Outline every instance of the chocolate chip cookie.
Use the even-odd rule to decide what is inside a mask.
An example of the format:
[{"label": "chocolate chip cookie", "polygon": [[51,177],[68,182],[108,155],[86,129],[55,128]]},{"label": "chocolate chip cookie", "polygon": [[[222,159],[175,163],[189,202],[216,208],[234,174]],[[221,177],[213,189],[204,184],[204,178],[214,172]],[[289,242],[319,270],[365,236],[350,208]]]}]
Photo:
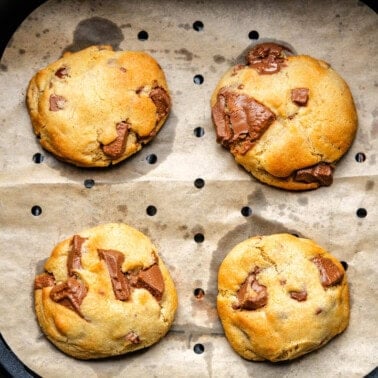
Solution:
[{"label": "chocolate chip cookie", "polygon": [[133,51],[112,51],[111,46],[93,46],[75,53],[67,53],[60,59],[41,70],[31,79],[27,93],[27,105],[35,133],[38,137],[42,146],[61,160],[83,167],[101,167],[118,163],[138,151],[155,136],[165,121],[170,110],[171,101],[164,73],[158,63],[146,53]]},{"label": "chocolate chip cookie", "polygon": [[123,354],[147,347],[159,341],[168,331],[173,321],[177,305],[177,296],[174,284],[167,269],[160,258],[154,246],[144,234],[124,224],[105,224],[79,233],[58,244],[45,264],[45,272],[36,276],[34,284],[35,308],[38,321],[43,331],[52,343],[67,354],[80,359],[93,359]]},{"label": "chocolate chip cookie", "polygon": [[232,249],[221,264],[218,276],[218,285],[217,308],[227,338],[234,350],[244,358],[257,361],[262,360],[278,361],[291,360],[323,346],[335,336],[345,330],[349,321],[349,295],[346,275],[342,265],[337,259],[312,241],[287,234],[277,234],[268,236],[259,236],[243,241]]},{"label": "chocolate chip cookie", "polygon": [[246,55],[246,65],[237,65],[232,68],[222,77],[211,98],[212,116],[218,141],[234,155],[236,161],[260,181],[273,186],[289,190],[305,190],[331,185],[336,162],[345,154],[354,139],[357,127],[357,117],[354,102],[348,86],[345,82],[327,63],[309,56],[301,55],[293,56],[288,48],[274,43],[264,43],[256,46]]}]

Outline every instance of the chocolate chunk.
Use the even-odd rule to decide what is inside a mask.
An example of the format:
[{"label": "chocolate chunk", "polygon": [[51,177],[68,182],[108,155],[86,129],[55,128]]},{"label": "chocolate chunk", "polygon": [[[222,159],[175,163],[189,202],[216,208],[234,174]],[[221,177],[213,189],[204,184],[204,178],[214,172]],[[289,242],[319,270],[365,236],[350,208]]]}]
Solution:
[{"label": "chocolate chunk", "polygon": [[323,257],[319,255],[311,260],[317,267],[319,271],[321,280],[322,286],[326,288],[327,287],[334,286],[340,283],[344,276],[344,272],[339,269],[338,266],[333,263],[332,260]]},{"label": "chocolate chunk", "polygon": [[280,71],[281,67],[285,66],[286,54],[283,52],[286,51],[291,52],[288,48],[274,43],[264,43],[256,45],[252,50],[248,52],[246,59],[249,66],[257,70],[259,74],[273,74]]},{"label": "chocolate chunk", "polygon": [[243,94],[239,94],[231,91],[226,88],[222,88],[218,95],[216,104],[212,107],[212,117],[216,128],[217,142],[223,144],[226,148],[230,148],[232,152],[236,152],[244,155],[254,144],[274,121],[276,117],[270,109],[249,96]]},{"label": "chocolate chunk", "polygon": [[67,102],[65,98],[62,96],[51,94],[49,100],[49,110],[52,111],[58,111],[64,109],[65,103]]},{"label": "chocolate chunk", "polygon": [[312,167],[301,169],[295,172],[294,181],[310,183],[317,182],[322,186],[328,186],[332,184],[333,180],[333,169],[331,165],[326,163],[320,163]]},{"label": "chocolate chunk", "polygon": [[49,273],[42,273],[44,274],[37,275],[34,282],[34,288],[35,290],[44,288],[45,287],[51,287],[55,285],[55,279],[53,274]]},{"label": "chocolate chunk", "polygon": [[305,290],[301,290],[303,291],[292,291],[290,292],[290,296],[291,298],[296,300],[300,302],[303,301],[305,301],[307,298],[307,291]]},{"label": "chocolate chunk", "polygon": [[60,68],[55,72],[55,76],[56,76],[61,79],[66,77],[67,75],[68,77],[68,68],[66,67],[62,67]]},{"label": "chocolate chunk", "polygon": [[84,284],[75,278],[71,276],[67,281],[61,284],[54,286],[50,292],[50,298],[54,301],[76,312],[79,316],[84,317],[80,310],[80,306],[87,293],[87,289]]},{"label": "chocolate chunk", "polygon": [[103,146],[102,148],[104,153],[108,156],[113,159],[117,159],[121,157],[125,151],[127,138],[128,136],[128,129],[129,125],[125,122],[121,122],[116,125],[117,137],[115,140],[108,144]]},{"label": "chocolate chunk", "polygon": [[164,88],[160,87],[156,87],[151,90],[150,95],[151,100],[153,101],[156,107],[157,117],[157,123],[167,115],[170,109],[171,102],[168,94]]},{"label": "chocolate chunk", "polygon": [[139,288],[143,288],[148,290],[159,302],[162,298],[165,286],[163,277],[158,264],[154,264],[148,268],[140,271],[136,277],[131,277],[131,285]]},{"label": "chocolate chunk", "polygon": [[309,95],[309,89],[307,88],[295,88],[291,90],[291,101],[295,103],[300,106],[306,106],[308,101]]},{"label": "chocolate chunk", "polygon": [[236,307],[246,310],[255,310],[259,308],[263,307],[267,304],[268,296],[267,290],[264,285],[260,285],[256,278],[258,270],[254,269],[256,270],[252,273],[251,273],[240,287],[237,293],[237,297],[240,304]]},{"label": "chocolate chunk", "polygon": [[98,252],[100,258],[104,260],[107,266],[111,280],[113,289],[116,299],[123,301],[125,301],[129,298],[130,294],[130,287],[125,275],[123,274],[122,269],[122,264],[124,261],[124,256],[121,252],[113,250],[105,250],[99,249]]},{"label": "chocolate chunk", "polygon": [[82,245],[86,240],[86,238],[83,238],[78,235],[74,235],[74,236],[71,243],[71,248],[68,254],[67,261],[67,269],[69,277],[74,275],[74,270],[77,270],[82,268],[81,263],[81,249]]},{"label": "chocolate chunk", "polygon": [[131,331],[125,336],[126,340],[130,341],[133,344],[139,344],[140,342],[140,340],[139,336],[133,331]]}]

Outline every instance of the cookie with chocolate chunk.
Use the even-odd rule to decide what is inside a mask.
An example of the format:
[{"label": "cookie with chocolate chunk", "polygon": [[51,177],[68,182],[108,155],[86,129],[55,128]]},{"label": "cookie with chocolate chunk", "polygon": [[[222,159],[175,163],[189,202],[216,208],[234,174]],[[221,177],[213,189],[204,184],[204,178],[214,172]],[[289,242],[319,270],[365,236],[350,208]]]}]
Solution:
[{"label": "cookie with chocolate chunk", "polygon": [[244,241],[234,247],[221,264],[218,275],[218,285],[217,308],[226,336],[233,349],[244,358],[257,361],[268,360],[275,362],[293,359],[323,346],[335,336],[345,330],[349,321],[349,295],[346,274],[341,263],[329,253],[309,239],[298,238],[288,234],[277,234],[268,236],[257,236]]},{"label": "cookie with chocolate chunk", "polygon": [[150,240],[142,233],[124,224],[106,224],[81,232],[58,244],[45,264],[45,272],[36,276],[34,284],[35,307],[37,318],[42,330],[51,342],[68,355],[81,359],[93,359],[123,354],[147,347],[159,341],[168,331],[173,321],[177,305],[177,296],[174,284],[168,271]]},{"label": "cookie with chocolate chunk", "polygon": [[222,77],[211,98],[212,116],[218,141],[234,155],[236,162],[240,164],[256,178],[269,185],[289,190],[305,190],[331,185],[335,164],[346,152],[354,139],[357,127],[357,117],[354,102],[348,86],[345,82],[327,63],[309,56],[301,55],[293,56],[288,48],[272,43],[264,43],[256,46],[246,55],[247,65],[238,65],[232,68]]},{"label": "cookie with chocolate chunk", "polygon": [[111,46],[93,46],[74,53],[67,53],[60,59],[41,70],[31,79],[27,93],[27,104],[34,131],[40,140],[42,147],[54,154],[58,159],[83,167],[102,167],[118,163],[138,151],[155,136],[164,123],[170,110],[171,101],[164,73],[158,63],[149,55],[143,52],[131,51],[112,51]]}]

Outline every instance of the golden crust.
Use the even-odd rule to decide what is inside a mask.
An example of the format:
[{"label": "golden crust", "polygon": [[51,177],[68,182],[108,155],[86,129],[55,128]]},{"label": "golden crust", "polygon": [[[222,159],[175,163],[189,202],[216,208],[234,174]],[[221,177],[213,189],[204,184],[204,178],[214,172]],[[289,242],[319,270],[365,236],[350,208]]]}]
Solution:
[{"label": "golden crust", "polygon": [[[261,75],[255,69],[245,66],[238,70],[230,69],[219,82],[211,98],[211,107],[215,105],[219,91],[225,87],[229,88],[234,92],[247,95],[268,107],[276,116],[276,120],[248,152],[244,155],[234,153],[235,160],[260,181],[270,185],[289,190],[304,190],[317,188],[320,184],[294,181],[293,174],[296,170],[309,167],[322,162],[333,164],[341,158],[349,148],[355,136],[357,128],[357,115],[353,99],[348,86],[342,78],[326,63],[309,56],[288,56],[285,66],[277,73],[270,75]],[[291,101],[291,91],[295,88],[309,88],[309,99],[306,106],[299,106]],[[241,90],[239,84],[244,86]]]},{"label": "golden crust", "polygon": [[[157,87],[164,89],[168,97],[169,92],[164,74],[161,68],[153,58],[144,52],[120,51],[113,52],[111,46],[93,46],[78,52],[66,54],[60,59],[41,70],[30,80],[26,100],[35,134],[39,137],[42,146],[62,160],[82,167],[100,167],[118,163],[141,149],[142,145],[150,141],[166,120],[168,113],[163,117],[158,116],[157,107],[150,96],[151,90]],[[117,139],[116,124],[125,121],[130,125],[126,146],[122,156],[113,158],[105,154],[101,147]],[[51,95],[59,95],[65,99],[64,108],[57,111],[51,111],[49,100]],[[63,67],[67,68],[67,74],[59,78],[55,73]]]},{"label": "golden crust", "polygon": [[[159,341],[168,331],[173,321],[178,302],[175,286],[167,269],[158,255],[154,246],[144,234],[124,224],[113,224],[101,225],[79,233],[80,237],[87,238],[82,247],[81,268],[74,271],[89,291],[80,305],[81,317],[74,311],[50,299],[51,286],[35,290],[35,308],[38,321],[43,331],[52,343],[67,354],[80,359],[91,359],[123,354],[147,347]],[[122,272],[147,268],[157,262],[163,277],[165,288],[162,299],[158,301],[147,289],[132,289],[130,298],[126,301],[116,300],[106,263],[99,258],[98,249],[110,249],[120,251],[125,257]],[[67,257],[72,237],[56,245],[45,265],[45,270],[54,275],[57,284],[67,280]],[[133,332],[139,336],[140,343],[134,344],[125,337],[129,332]]]},{"label": "golden crust", "polygon": [[[221,264],[218,276],[218,286],[217,309],[227,338],[234,350],[244,358],[257,361],[266,359],[274,362],[293,359],[321,347],[347,327],[349,320],[349,295],[346,275],[339,261],[323,249],[310,240],[295,237],[288,234],[278,234],[251,238],[234,247]],[[256,310],[240,310],[233,307],[238,301],[237,292],[249,274],[257,266],[261,270],[257,276],[259,284],[266,286],[268,294],[268,301],[266,305]],[[319,255],[332,261],[345,274],[340,284],[325,288],[322,286],[318,269],[311,259]],[[290,297],[289,292],[303,290],[307,291],[307,300],[298,301]]]}]

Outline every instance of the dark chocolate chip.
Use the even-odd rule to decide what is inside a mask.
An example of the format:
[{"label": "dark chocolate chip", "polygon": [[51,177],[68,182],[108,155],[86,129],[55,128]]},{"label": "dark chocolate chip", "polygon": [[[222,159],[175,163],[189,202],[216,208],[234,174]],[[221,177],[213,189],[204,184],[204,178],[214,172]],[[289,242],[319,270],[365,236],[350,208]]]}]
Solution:
[{"label": "dark chocolate chip", "polygon": [[319,255],[311,260],[317,267],[319,271],[320,275],[321,282],[323,287],[328,288],[326,287],[334,286],[342,282],[344,276],[344,272],[339,269],[337,265],[333,263],[333,261],[327,258],[323,257]]},{"label": "dark chocolate chip", "polygon": [[53,301],[58,303],[76,312],[79,316],[84,317],[80,310],[80,306],[83,300],[87,294],[87,289],[84,284],[75,278],[71,277],[65,282],[60,284],[53,287],[50,292],[50,297]]}]

